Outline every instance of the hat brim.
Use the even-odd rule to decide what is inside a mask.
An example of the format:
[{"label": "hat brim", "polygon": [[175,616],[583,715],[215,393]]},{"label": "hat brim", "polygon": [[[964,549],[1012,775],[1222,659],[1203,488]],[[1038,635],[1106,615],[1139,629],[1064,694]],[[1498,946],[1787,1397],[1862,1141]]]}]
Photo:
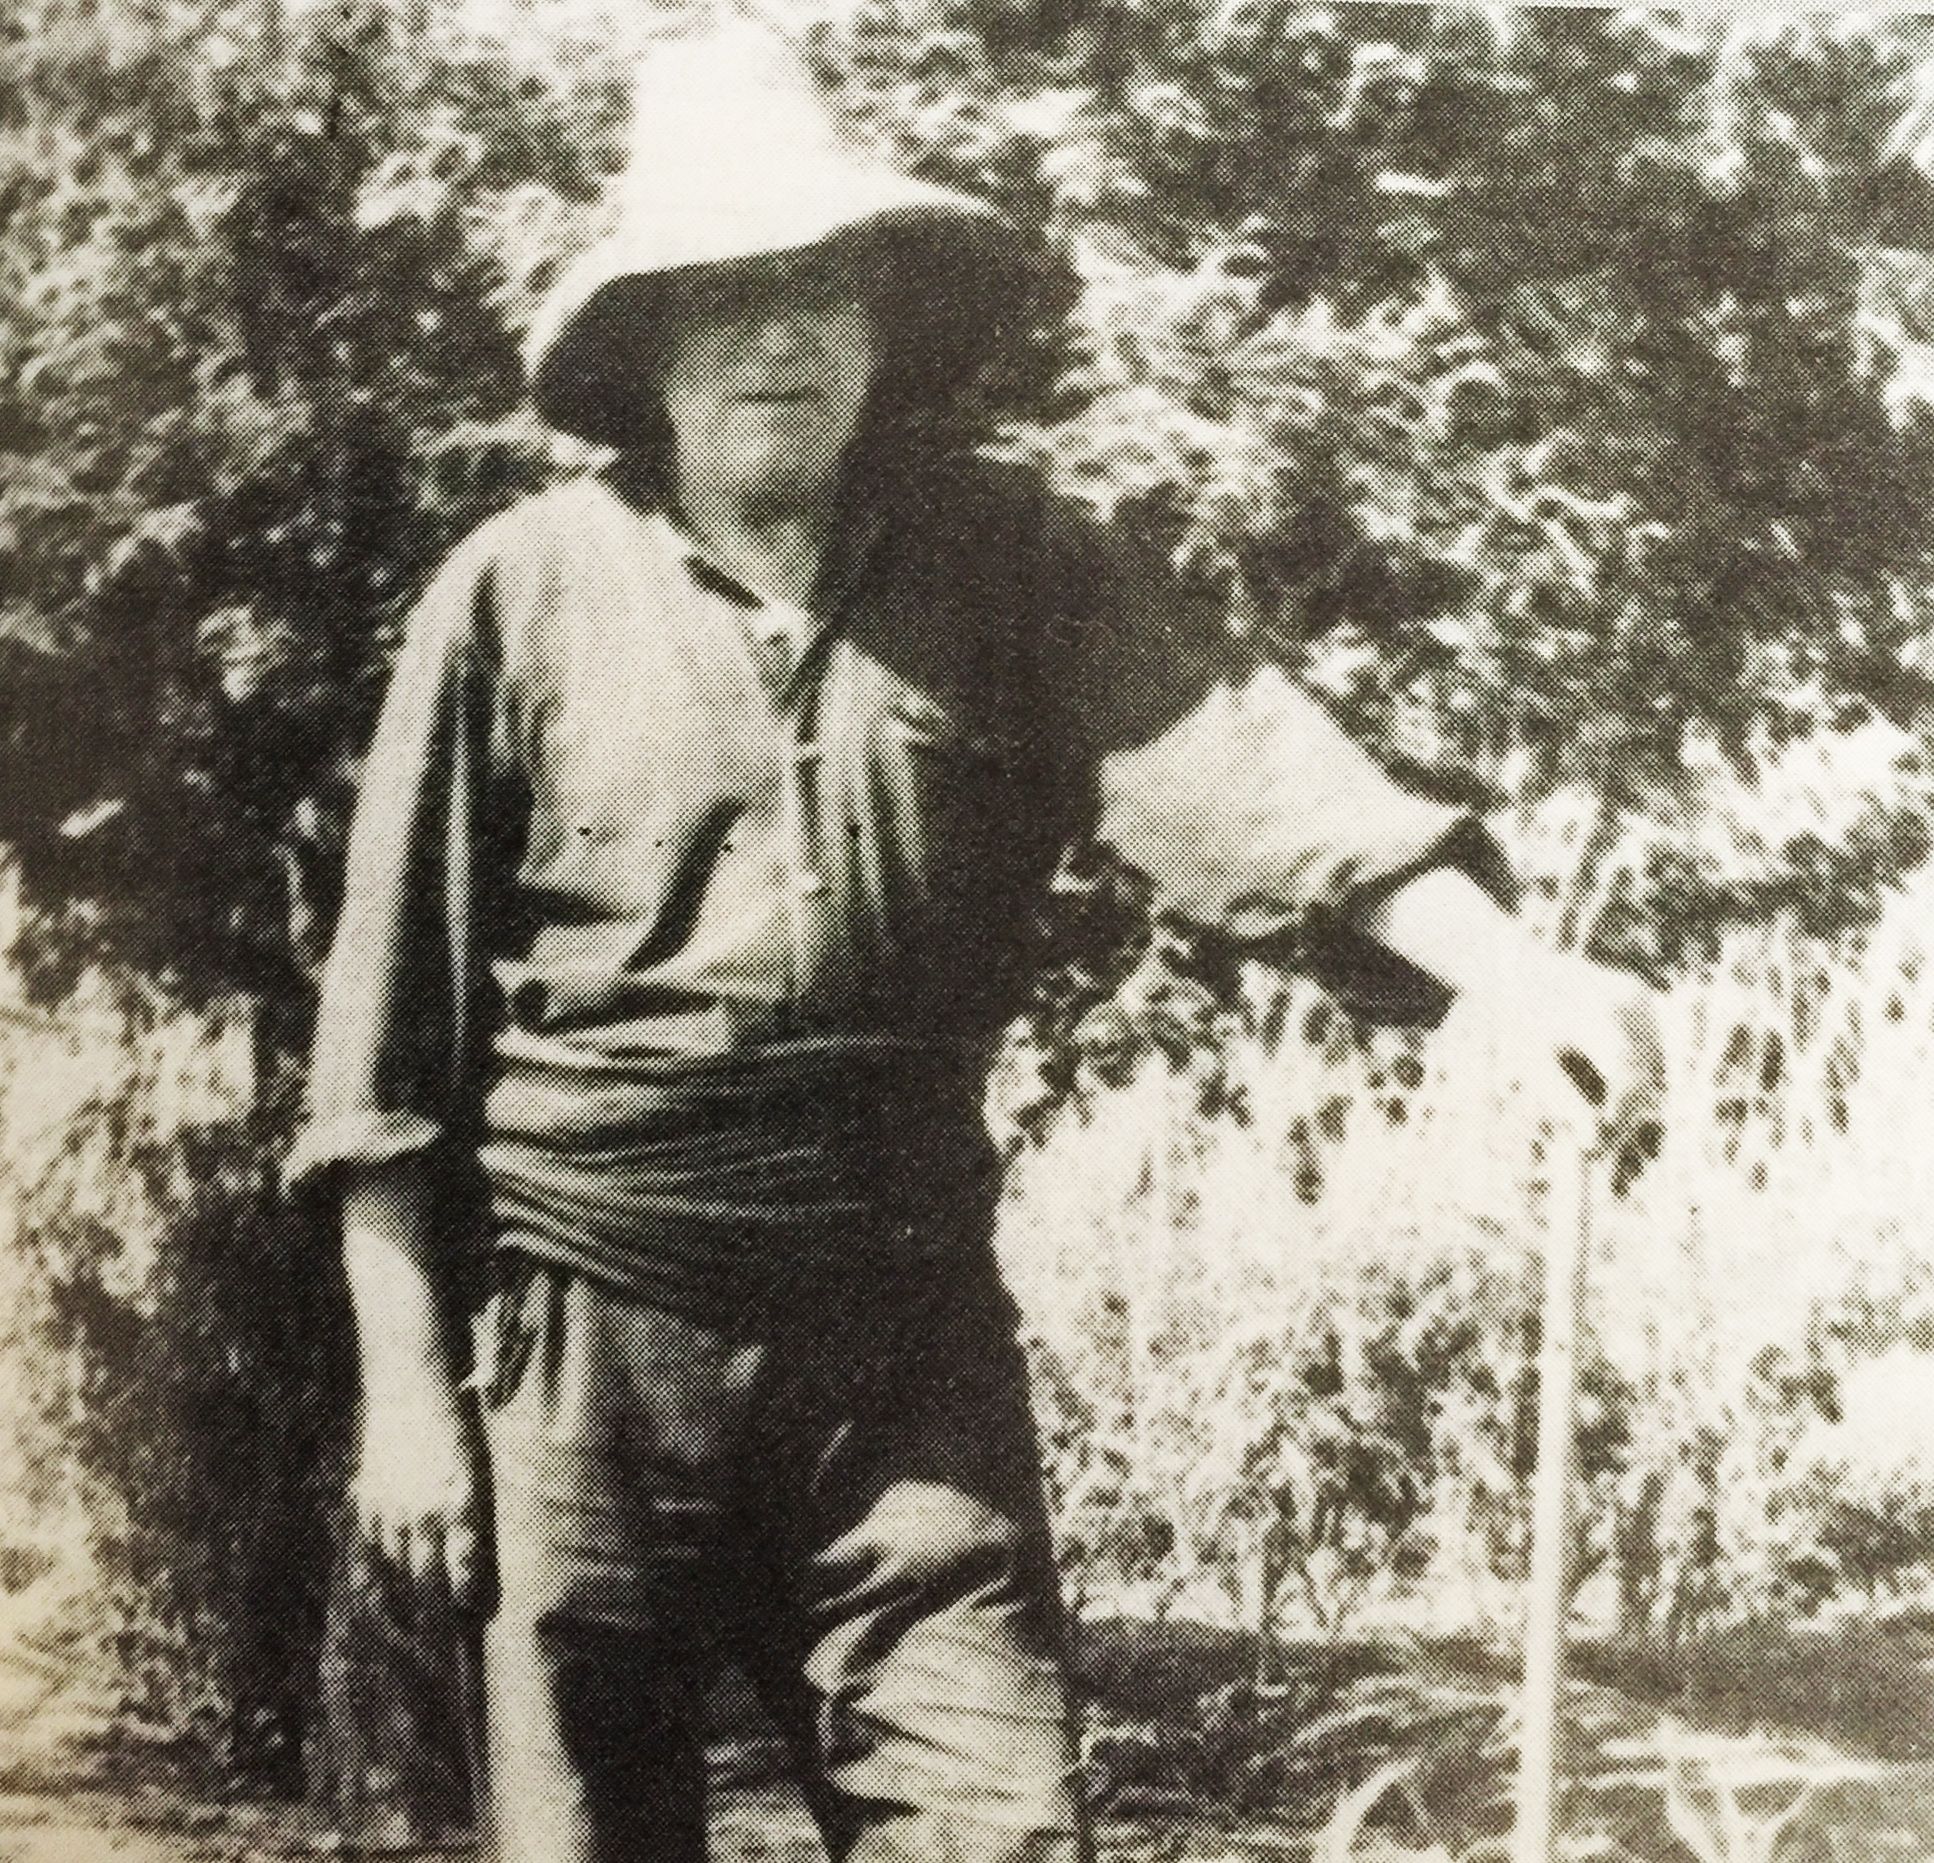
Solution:
[{"label": "hat brim", "polygon": [[868,194],[849,185],[839,207],[804,215],[793,203],[775,202],[776,211],[716,220],[681,252],[656,239],[647,249],[621,232],[599,243],[565,270],[536,313],[524,349],[531,402],[548,425],[599,444],[625,446],[637,440],[638,410],[650,400],[669,285],[681,275],[712,266],[801,252],[844,236],[874,236],[917,253],[918,263],[894,267],[892,275],[906,280],[904,303],[895,299],[889,313],[912,326],[911,344],[953,373],[970,371],[999,338],[1035,270],[1026,242],[1008,219],[969,196],[893,174]]}]

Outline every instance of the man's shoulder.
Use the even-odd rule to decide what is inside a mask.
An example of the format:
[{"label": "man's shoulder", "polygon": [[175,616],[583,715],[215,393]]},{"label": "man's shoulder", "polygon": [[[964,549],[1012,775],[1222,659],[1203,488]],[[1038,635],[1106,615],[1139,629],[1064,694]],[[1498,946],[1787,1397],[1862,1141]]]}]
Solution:
[{"label": "man's shoulder", "polygon": [[607,529],[621,500],[599,473],[579,473],[522,495],[478,524],[458,545],[450,560],[466,559],[477,567],[507,567],[583,549],[606,549],[609,541],[599,533]]},{"label": "man's shoulder", "polygon": [[480,520],[445,554],[418,603],[410,628],[422,638],[463,639],[500,667],[517,668],[542,655],[557,630],[583,607],[570,593],[601,586],[619,562],[632,574],[641,557],[660,547],[653,526],[640,524],[615,491],[593,474],[583,474],[529,492]]},{"label": "man's shoulder", "polygon": [[1032,515],[1054,500],[1045,476],[1033,461],[987,449],[962,447],[921,459],[906,479],[935,509],[943,507],[966,514]]},{"label": "man's shoulder", "polygon": [[921,522],[937,538],[984,562],[991,550],[999,552],[998,561],[1039,564],[1042,557],[1092,546],[1099,538],[1091,509],[1054,485],[1045,469],[1035,460],[999,452],[972,449],[933,460],[909,486]]},{"label": "man's shoulder", "polygon": [[583,473],[527,493],[478,523],[446,556],[437,580],[460,599],[480,599],[501,624],[513,625],[523,611],[556,606],[561,590],[594,579],[620,561],[631,566],[665,547],[659,533],[598,473]]}]

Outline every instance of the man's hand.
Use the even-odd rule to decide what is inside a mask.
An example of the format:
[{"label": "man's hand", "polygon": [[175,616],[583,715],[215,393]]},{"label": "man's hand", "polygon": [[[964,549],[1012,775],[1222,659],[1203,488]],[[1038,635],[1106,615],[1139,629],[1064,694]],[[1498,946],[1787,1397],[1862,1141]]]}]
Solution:
[{"label": "man's hand", "polygon": [[482,1461],[477,1429],[459,1394],[428,1240],[428,1186],[420,1163],[408,1160],[358,1175],[345,1187],[344,1256],[360,1352],[363,1396],[361,1448],[352,1491],[359,1525],[370,1550],[424,1587],[467,1607],[479,1601],[483,1572]]},{"label": "man's hand", "polygon": [[481,1593],[483,1539],[481,1461],[475,1426],[447,1379],[428,1378],[420,1391],[365,1389],[359,1458],[352,1489],[358,1525],[366,1547],[429,1594],[444,1593],[461,1608],[475,1605]]},{"label": "man's hand", "polygon": [[1497,993],[1473,1006],[1499,1026],[1506,1040],[1529,1056],[1547,1057],[1564,1071],[1596,1114],[1599,1146],[1614,1159],[1616,1186],[1622,1190],[1660,1146],[1666,1070],[1655,989],[1633,977],[1578,957],[1542,952],[1527,963],[1523,989]]},{"label": "man's hand", "polygon": [[1596,1114],[1600,1146],[1613,1156],[1619,1188],[1627,1184],[1660,1143],[1665,1083],[1664,1054],[1657,1013],[1657,992],[1637,979],[1574,955],[1550,951],[1463,873],[1435,869],[1408,883],[1363,915],[1363,928],[1396,953],[1450,985],[1469,1012],[1480,1016],[1529,1069],[1561,1068]]}]

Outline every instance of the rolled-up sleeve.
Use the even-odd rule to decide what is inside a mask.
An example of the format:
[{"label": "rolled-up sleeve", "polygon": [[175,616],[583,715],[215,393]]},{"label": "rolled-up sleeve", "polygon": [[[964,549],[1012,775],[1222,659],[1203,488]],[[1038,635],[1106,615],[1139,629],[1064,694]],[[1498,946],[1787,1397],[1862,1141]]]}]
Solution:
[{"label": "rolled-up sleeve", "polygon": [[1241,939],[1270,939],[1314,917],[1341,918],[1415,874],[1443,863],[1467,866],[1495,887],[1501,863],[1479,856],[1489,841],[1470,814],[1403,789],[1276,666],[1267,665],[1211,681],[1156,738],[1103,755],[1098,772],[1098,837],[1154,883],[1158,910]]},{"label": "rolled-up sleeve", "polygon": [[1299,939],[1306,948],[1353,949],[1351,968],[1362,977],[1364,936],[1354,928],[1365,907],[1420,873],[1438,867],[1460,868],[1504,904],[1516,900],[1509,863],[1477,815],[1405,789],[1277,665],[1237,651],[1213,603],[1189,599],[1162,566],[1102,542],[1091,531],[1083,536],[1067,658],[1068,729],[1091,763],[1094,838],[1148,880],[1156,913],[1247,943]]},{"label": "rolled-up sleeve", "polygon": [[350,834],[343,901],[321,986],[305,1120],[284,1168],[291,1189],[317,1188],[343,1166],[376,1165],[431,1151],[471,1117],[479,993],[478,918],[490,889],[484,846],[503,830],[495,737],[494,656],[488,649],[489,560],[475,539],[449,560],[411,616],[364,768]]}]

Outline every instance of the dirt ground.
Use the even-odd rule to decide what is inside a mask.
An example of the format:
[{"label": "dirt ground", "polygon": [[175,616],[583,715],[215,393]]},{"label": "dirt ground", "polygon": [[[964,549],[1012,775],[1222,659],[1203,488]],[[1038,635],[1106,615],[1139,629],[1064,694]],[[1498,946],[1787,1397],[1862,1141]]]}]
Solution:
[{"label": "dirt ground", "polygon": [[[1730,1637],[1656,1661],[1581,1652],[1568,1700],[1570,1790],[1558,1863],[1928,1863],[1934,1863],[1934,1617],[1920,1616],[1798,1639]],[[0,1863],[244,1863],[350,1855],[448,1863],[478,1857],[473,1845],[368,1844],[351,1852],[316,1814],[284,1806],[206,1802],[165,1784],[61,1787],[68,1774],[21,1766],[0,1742]],[[1191,1798],[1103,1824],[1104,1863],[1308,1863],[1320,1848],[1311,1829],[1230,1814]],[[714,1799],[714,1863],[825,1863],[796,1795],[764,1771],[723,1774]],[[1499,1863],[1499,1847],[1458,1838],[1405,1817],[1359,1833],[1348,1854],[1361,1863]],[[1408,1673],[1430,1672],[1500,1703],[1512,1694],[1505,1665],[1459,1654],[1413,1652]],[[1805,1778],[1815,1782],[1809,1806],[1774,1847],[1763,1838]],[[1509,1762],[1492,1759],[1474,1779],[1508,1789]],[[1696,1772],[1681,1775],[1677,1819],[1668,1804],[1673,1772],[1691,1762]],[[1688,1819],[1713,1831],[1710,1843],[1686,1842]],[[1712,1792],[1717,1779],[1733,1802],[1728,1815]],[[1361,1766],[1337,1782],[1339,1794],[1361,1777]],[[1177,1638],[1167,1633],[1158,1648],[1172,1659]]]},{"label": "dirt ground", "polygon": [[[473,1845],[345,1852],[325,1834],[305,1827],[298,1818],[253,1808],[195,1807],[176,1802],[86,1791],[70,1795],[0,1794],[0,1863],[268,1863],[272,1860],[338,1856],[389,1857],[400,1863],[472,1863],[479,1853]],[[791,1795],[776,1790],[727,1794],[714,1815],[713,1863],[826,1863],[824,1853]],[[1168,1826],[1113,1826],[1105,1833],[1105,1851],[1112,1863],[1278,1863],[1307,1854],[1307,1846],[1288,1833]]]},{"label": "dirt ground", "polygon": [[[252,1807],[198,1806],[162,1795],[86,1792],[67,1794],[0,1794],[0,1863],[253,1863],[350,1855],[425,1863],[473,1863],[475,1846],[342,1849],[339,1842],[288,1812]],[[1814,1815],[1791,1831],[1774,1854],[1780,1863],[1934,1863],[1934,1765],[1888,1767],[1878,1779],[1837,1789],[1822,1799]],[[1314,1848],[1310,1836],[1266,1825],[1171,1819],[1104,1826],[1103,1863],[1308,1863]],[[1660,1822],[1656,1795],[1632,1788],[1580,1793],[1574,1801],[1565,1858],[1628,1863],[1681,1863],[1690,1854]],[[797,1802],[780,1790],[727,1793],[714,1813],[714,1863],[825,1863]],[[1437,1863],[1443,1855],[1371,1835],[1356,1850],[1363,1863]],[[1729,1863],[1760,1852],[1714,1853]]]}]

